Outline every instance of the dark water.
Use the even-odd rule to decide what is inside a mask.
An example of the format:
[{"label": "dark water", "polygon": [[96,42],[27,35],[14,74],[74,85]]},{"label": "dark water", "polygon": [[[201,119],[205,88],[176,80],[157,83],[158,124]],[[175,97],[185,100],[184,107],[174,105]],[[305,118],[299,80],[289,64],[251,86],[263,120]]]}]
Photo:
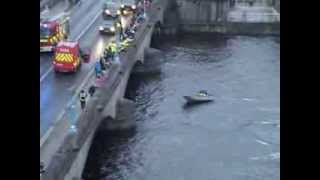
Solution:
[{"label": "dark water", "polygon": [[[240,37],[211,37],[202,38],[186,37],[180,41],[170,40],[160,47],[166,53],[161,75],[152,77],[133,77],[130,81],[127,96],[135,101],[137,105],[137,110],[135,116],[137,127],[135,131],[114,135],[102,132],[95,137],[84,174],[85,180],[275,180],[280,179],[280,54],[280,42],[278,38],[270,37]],[[183,106],[184,102],[183,95],[189,95],[201,89],[207,90],[214,95],[216,102],[187,108]]]}]

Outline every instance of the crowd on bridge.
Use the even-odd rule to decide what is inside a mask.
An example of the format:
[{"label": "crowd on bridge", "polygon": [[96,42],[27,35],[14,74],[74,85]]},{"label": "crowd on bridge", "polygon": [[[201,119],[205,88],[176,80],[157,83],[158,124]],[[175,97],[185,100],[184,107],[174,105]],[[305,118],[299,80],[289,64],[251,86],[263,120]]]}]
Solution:
[{"label": "crowd on bridge", "polygon": [[[103,54],[100,58],[95,64],[95,75],[96,79],[94,84],[89,87],[88,91],[82,89],[79,96],[81,107],[84,110],[88,95],[88,93],[91,97],[94,93],[96,88],[100,87],[102,82],[107,78],[107,70],[115,63],[115,59],[121,52],[125,52],[126,50],[131,44],[135,37],[136,32],[140,26],[146,19],[145,13],[145,9],[149,9],[153,0],[140,0],[137,4],[137,9],[136,13],[134,13],[128,26],[123,31],[122,24],[120,27],[120,40],[121,42],[119,47],[116,43],[117,42],[113,41],[107,44],[104,48]],[[142,3],[145,2],[145,4]]]}]

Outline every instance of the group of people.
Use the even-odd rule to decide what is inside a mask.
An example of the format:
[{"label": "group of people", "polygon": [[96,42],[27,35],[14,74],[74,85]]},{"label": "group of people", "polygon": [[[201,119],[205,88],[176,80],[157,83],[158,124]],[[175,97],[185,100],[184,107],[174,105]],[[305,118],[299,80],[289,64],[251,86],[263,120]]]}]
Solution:
[{"label": "group of people", "polygon": [[[97,63],[96,61],[95,68],[95,74],[97,79],[100,79],[104,74],[107,68],[109,68],[114,60],[115,55],[117,52],[117,47],[114,41],[113,41],[107,45],[104,50],[103,55]],[[129,38],[130,39],[134,39],[135,33],[137,29],[138,24],[142,23],[144,21],[143,12],[144,14],[143,1],[147,4],[144,6],[149,7],[152,1],[150,0],[142,0],[138,3],[137,8],[137,12],[134,16],[132,20],[132,22],[125,30],[122,35],[121,40]],[[91,85],[88,90],[88,92],[84,91],[86,90],[81,90],[79,94],[79,98],[81,107],[81,110],[85,108],[87,97],[88,99],[88,94],[92,97],[97,87],[96,85]]]},{"label": "group of people", "polygon": [[114,41],[112,41],[104,50],[103,54],[98,62],[96,62],[95,69],[96,78],[100,78],[104,73],[105,70],[110,67],[113,61],[114,61],[114,57],[117,50],[116,49],[116,45]]},{"label": "group of people", "polygon": [[[116,51],[116,46],[114,41],[112,41],[105,49],[103,55],[96,63],[95,66],[95,71],[96,79],[100,79],[104,74],[107,68],[109,68],[114,60],[114,58]],[[88,95],[93,96],[94,93],[97,87],[96,83],[95,85],[91,85],[88,90],[88,92],[84,91],[86,90],[81,90],[79,94],[79,99],[81,107],[81,109],[84,109],[86,104],[86,102]]]}]

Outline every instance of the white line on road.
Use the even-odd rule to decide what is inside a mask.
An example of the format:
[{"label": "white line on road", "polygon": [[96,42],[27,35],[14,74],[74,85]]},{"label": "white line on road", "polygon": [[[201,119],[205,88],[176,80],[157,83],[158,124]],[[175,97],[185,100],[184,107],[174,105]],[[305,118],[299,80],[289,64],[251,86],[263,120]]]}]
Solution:
[{"label": "white line on road", "polygon": [[100,15],[101,15],[102,11],[101,9],[89,24],[90,25],[86,26],[86,28],[80,33],[76,39],[77,42],[83,35],[93,24]]},{"label": "white line on road", "polygon": [[[89,25],[84,28],[82,32],[81,30],[81,33],[77,36],[75,40],[78,41],[89,29],[101,14],[102,12],[102,10],[100,10],[97,14],[92,20],[89,24]],[[40,78],[40,83],[46,78],[53,69],[52,65]]]},{"label": "white line on road", "polygon": [[40,84],[42,82],[53,69],[52,65],[41,77],[40,80]]},{"label": "white line on road", "polygon": [[62,119],[66,112],[66,109],[71,106],[73,101],[74,101],[77,96],[77,95],[80,91],[85,85],[94,72],[94,69],[93,69],[89,71],[89,72],[86,76],[81,84],[77,89],[75,93],[72,98],[67,105],[67,107],[63,109],[61,113],[58,115],[56,119],[53,123],[53,124],[40,139],[40,149],[44,143],[50,135],[52,132],[55,125],[56,124]]}]

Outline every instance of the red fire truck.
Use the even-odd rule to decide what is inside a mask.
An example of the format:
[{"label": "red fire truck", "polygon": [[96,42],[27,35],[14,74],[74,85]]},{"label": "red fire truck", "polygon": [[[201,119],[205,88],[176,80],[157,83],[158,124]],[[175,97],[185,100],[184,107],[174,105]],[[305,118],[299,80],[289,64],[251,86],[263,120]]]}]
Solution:
[{"label": "red fire truck", "polygon": [[67,38],[69,34],[69,17],[67,14],[63,13],[51,18],[47,18],[41,19],[40,26],[40,52],[51,52],[58,42]]},{"label": "red fire truck", "polygon": [[81,61],[83,60],[86,62],[88,62],[90,54],[91,53],[84,53],[84,52],[80,50],[79,43],[77,42],[70,42],[62,41],[57,44],[57,45],[54,51],[55,52],[53,61],[53,65],[55,72],[76,72],[81,66]]}]

